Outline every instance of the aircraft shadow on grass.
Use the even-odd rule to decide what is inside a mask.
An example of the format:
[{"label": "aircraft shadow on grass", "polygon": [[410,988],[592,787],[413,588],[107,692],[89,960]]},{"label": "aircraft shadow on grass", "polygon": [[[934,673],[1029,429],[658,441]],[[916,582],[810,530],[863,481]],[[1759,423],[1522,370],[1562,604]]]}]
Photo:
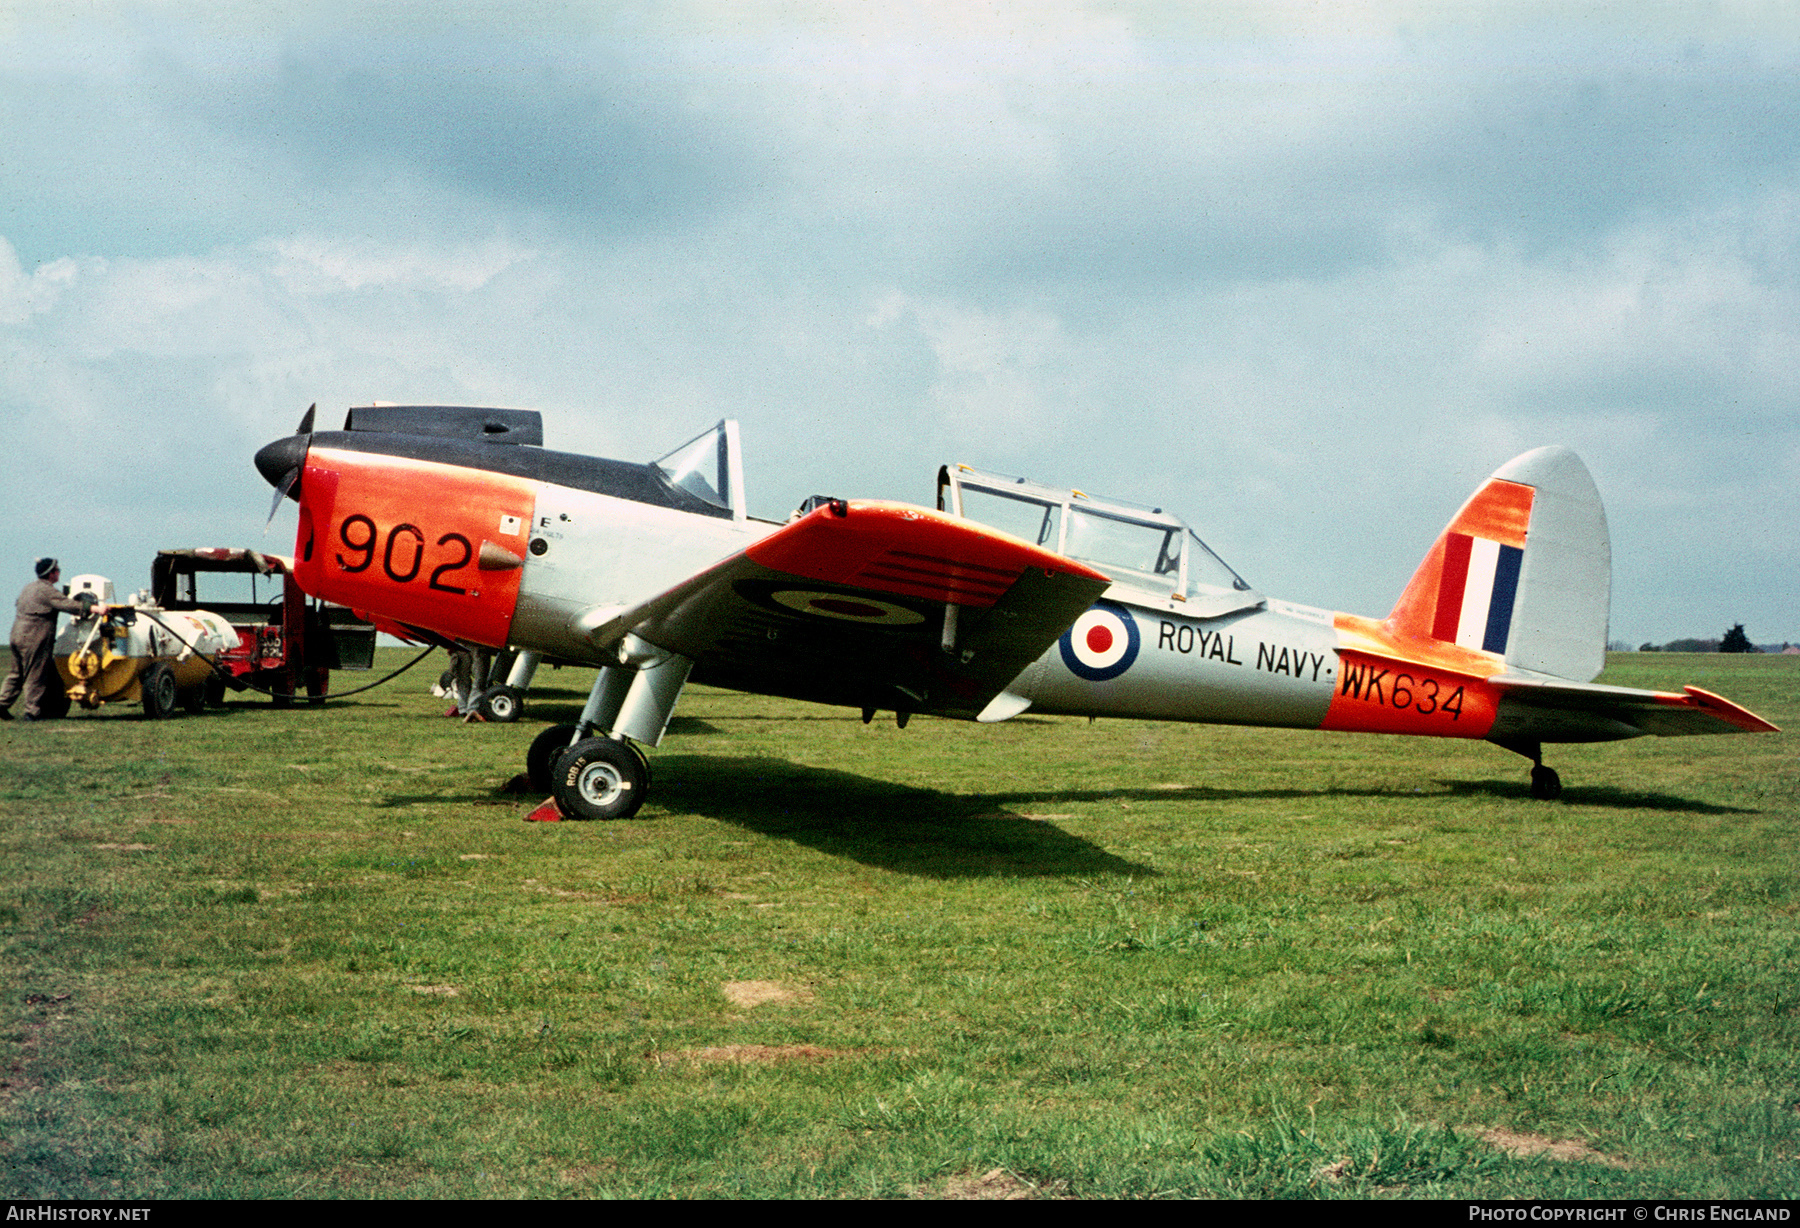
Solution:
[{"label": "aircraft shadow on grass", "polygon": [[1051,822],[1009,809],[1014,802],[1033,797],[1069,801],[1060,795],[951,794],[773,758],[675,754],[659,757],[655,773],[663,804],[679,811],[703,816],[884,869],[934,878],[974,878],[992,876],[1037,876],[1154,875],[1152,866],[1117,856]]},{"label": "aircraft shadow on grass", "polygon": [[[942,819],[989,816],[1006,807],[1125,801],[1150,803],[1180,801],[1308,800],[1334,797],[1380,799],[1397,803],[1436,801],[1443,794],[1402,788],[1273,788],[1237,789],[1208,786],[1103,788],[1099,789],[993,792],[963,796],[884,783],[852,774],[800,766],[783,760],[664,754],[658,761],[658,780],[664,775],[660,765],[681,763],[690,770],[711,775],[705,765],[720,764],[727,777],[719,783],[719,797],[727,804],[743,801],[743,776],[736,774],[747,765],[757,778],[783,781],[783,787],[820,797],[828,813],[851,791],[895,797],[880,821],[917,820],[922,808]],[[1568,788],[1561,797],[1565,805],[1720,815],[1757,813],[1755,809],[1722,805],[1656,792],[1599,785]],[[1439,780],[1434,783],[1454,796],[1487,796],[1506,801],[1530,800],[1530,784],[1511,780]],[[697,718],[675,718],[670,733],[723,733],[721,729]],[[816,783],[819,777],[834,777],[831,783]],[[683,805],[697,814],[711,811]]]},{"label": "aircraft shadow on grass", "polygon": [[[1238,789],[1198,786],[1175,789],[1120,788],[1055,792],[987,794],[967,799],[979,812],[1006,805],[1042,805],[1113,800],[1164,801],[1300,800],[1325,797],[1385,798],[1397,802],[1442,797],[1438,791],[1423,793],[1404,788]],[[1560,798],[1565,805],[1716,815],[1759,813],[1753,808],[1725,806],[1664,793],[1597,785],[1567,787]],[[1440,779],[1433,783],[1457,797],[1486,796],[1510,802],[1532,799],[1531,785],[1509,779],[1469,780]],[[768,720],[788,723],[817,720],[855,722],[858,714],[826,710],[817,713],[735,714],[722,718],[731,722]],[[676,715],[668,725],[669,736],[719,735],[728,730],[703,718]],[[567,705],[567,711],[534,706],[534,715],[550,721],[578,719],[579,705]],[[1023,717],[1013,719],[1014,725],[1055,723],[1043,718]]]},{"label": "aircraft shadow on grass", "polygon": [[[1045,807],[1100,803],[1228,802],[1362,798],[1396,804],[1440,803],[1445,793],[1383,788],[1282,788],[1234,789],[1200,786],[1169,788],[1126,787],[1078,790],[1010,790],[961,795],[767,757],[666,754],[657,759],[655,770],[663,805],[676,812],[701,816],[889,871],[930,878],[1156,876],[1153,866],[1116,855],[1065,829],[1052,817],[1031,813]],[[1595,786],[1568,790],[1564,804],[1702,814],[1756,813],[1662,794]],[[516,795],[470,791],[391,796],[376,804],[383,808],[452,804],[518,807]],[[1509,802],[1528,795],[1528,786],[1508,781],[1439,780],[1435,783],[1454,796],[1486,796]]]},{"label": "aircraft shadow on grass", "polygon": [[[654,761],[660,803],[679,813],[697,815],[891,871],[945,879],[999,876],[1152,876],[1157,872],[1147,864],[1119,857],[1053,823],[1008,809],[1010,805],[1041,801],[1048,803],[1137,795],[1138,790],[1084,794],[1035,793],[958,795],[770,758],[666,754]],[[518,796],[473,790],[391,795],[375,804],[383,809],[452,804],[519,807]]]},{"label": "aircraft shadow on grass", "polygon": [[[1638,809],[1710,815],[1755,814],[1760,812],[1753,808],[1727,806],[1656,792],[1622,789],[1611,786],[1580,786],[1565,788],[1560,799],[1563,805],[1599,807],[1610,809]],[[1439,780],[1438,784],[1456,796],[1485,795],[1510,801],[1530,797],[1530,786],[1509,780]]]},{"label": "aircraft shadow on grass", "polygon": [[[1439,802],[1443,793],[1403,788],[1279,788],[1235,789],[1204,786],[1187,786],[1176,788],[1127,788],[1008,793],[983,795],[989,803],[1038,805],[1115,800],[1151,802],[1198,801],[1313,800],[1331,798],[1362,798],[1403,804]],[[1626,809],[1643,809],[1702,814],[1755,814],[1755,809],[1719,805],[1658,793],[1624,790],[1608,786],[1590,786],[1566,789],[1561,798],[1565,805]],[[1509,780],[1438,780],[1436,785],[1455,796],[1487,796],[1508,801],[1531,799],[1530,785]]]}]

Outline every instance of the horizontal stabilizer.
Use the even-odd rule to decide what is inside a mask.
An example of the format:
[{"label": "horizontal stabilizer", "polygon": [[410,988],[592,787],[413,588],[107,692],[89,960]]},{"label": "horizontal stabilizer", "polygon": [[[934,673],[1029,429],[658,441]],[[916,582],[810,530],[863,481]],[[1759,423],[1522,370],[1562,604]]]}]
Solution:
[{"label": "horizontal stabilizer", "polygon": [[[1683,736],[1754,732],[1779,732],[1777,727],[1736,704],[1695,686],[1685,686],[1680,694],[1601,685],[1499,675],[1488,681],[1501,692],[1501,712],[1489,739],[1500,741],[1525,734],[1540,740],[1603,740],[1647,734],[1659,736]],[[1563,737],[1545,731],[1551,725],[1563,727]],[[1515,733],[1511,726],[1529,723],[1530,729]],[[1602,733],[1609,726],[1621,727],[1617,733]],[[1576,736],[1584,729],[1592,729],[1591,737]]]}]

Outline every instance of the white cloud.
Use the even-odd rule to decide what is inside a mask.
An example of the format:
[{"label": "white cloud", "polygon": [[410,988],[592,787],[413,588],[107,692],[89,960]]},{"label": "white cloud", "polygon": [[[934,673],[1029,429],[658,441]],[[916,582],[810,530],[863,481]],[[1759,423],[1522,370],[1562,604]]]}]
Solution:
[{"label": "white cloud", "polygon": [[41,265],[28,275],[22,270],[16,250],[0,235],[0,324],[19,324],[31,316],[51,309],[65,288],[75,280],[79,269],[77,262],[65,257]]},{"label": "white cloud", "polygon": [[271,240],[269,244],[278,257],[275,274],[296,293],[307,294],[342,289],[414,289],[467,293],[478,290],[510,267],[533,258],[536,253],[495,238],[484,243],[432,248],[414,244],[397,246],[369,240],[348,240],[315,236]]}]

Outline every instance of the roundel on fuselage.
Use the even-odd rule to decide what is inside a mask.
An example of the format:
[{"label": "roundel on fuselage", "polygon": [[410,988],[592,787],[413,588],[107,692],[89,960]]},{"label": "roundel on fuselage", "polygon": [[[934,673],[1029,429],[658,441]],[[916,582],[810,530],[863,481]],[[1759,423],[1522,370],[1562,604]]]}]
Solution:
[{"label": "roundel on fuselage", "polygon": [[1079,617],[1059,641],[1062,660],[1071,672],[1083,679],[1096,682],[1114,679],[1123,674],[1136,659],[1140,646],[1140,634],[1134,619],[1125,607],[1103,602],[1095,605]]}]

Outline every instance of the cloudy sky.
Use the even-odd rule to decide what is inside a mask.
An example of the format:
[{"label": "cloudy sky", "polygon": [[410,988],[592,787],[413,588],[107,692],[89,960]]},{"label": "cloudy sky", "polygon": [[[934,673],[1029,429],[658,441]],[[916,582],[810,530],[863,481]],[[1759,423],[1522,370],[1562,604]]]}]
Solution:
[{"label": "cloudy sky", "polygon": [[1433,536],[1479,480],[1518,451],[1553,442],[1579,450],[1607,500],[1614,546],[1613,636],[1634,643],[1746,627],[1757,641],[1800,640],[1800,22],[1785,3],[904,3],[150,3],[0,0],[0,577],[23,584],[40,552],[138,588],[158,546],[219,544],[291,549],[292,511],[262,535],[270,496],[250,458],[318,401],[324,423],[373,400],[540,408],[550,447],[649,460],[726,415],[742,419],[752,512],[778,518],[811,493],[931,500],[936,466],[955,460],[1177,510],[1258,588],[1299,602],[1384,615]]}]

